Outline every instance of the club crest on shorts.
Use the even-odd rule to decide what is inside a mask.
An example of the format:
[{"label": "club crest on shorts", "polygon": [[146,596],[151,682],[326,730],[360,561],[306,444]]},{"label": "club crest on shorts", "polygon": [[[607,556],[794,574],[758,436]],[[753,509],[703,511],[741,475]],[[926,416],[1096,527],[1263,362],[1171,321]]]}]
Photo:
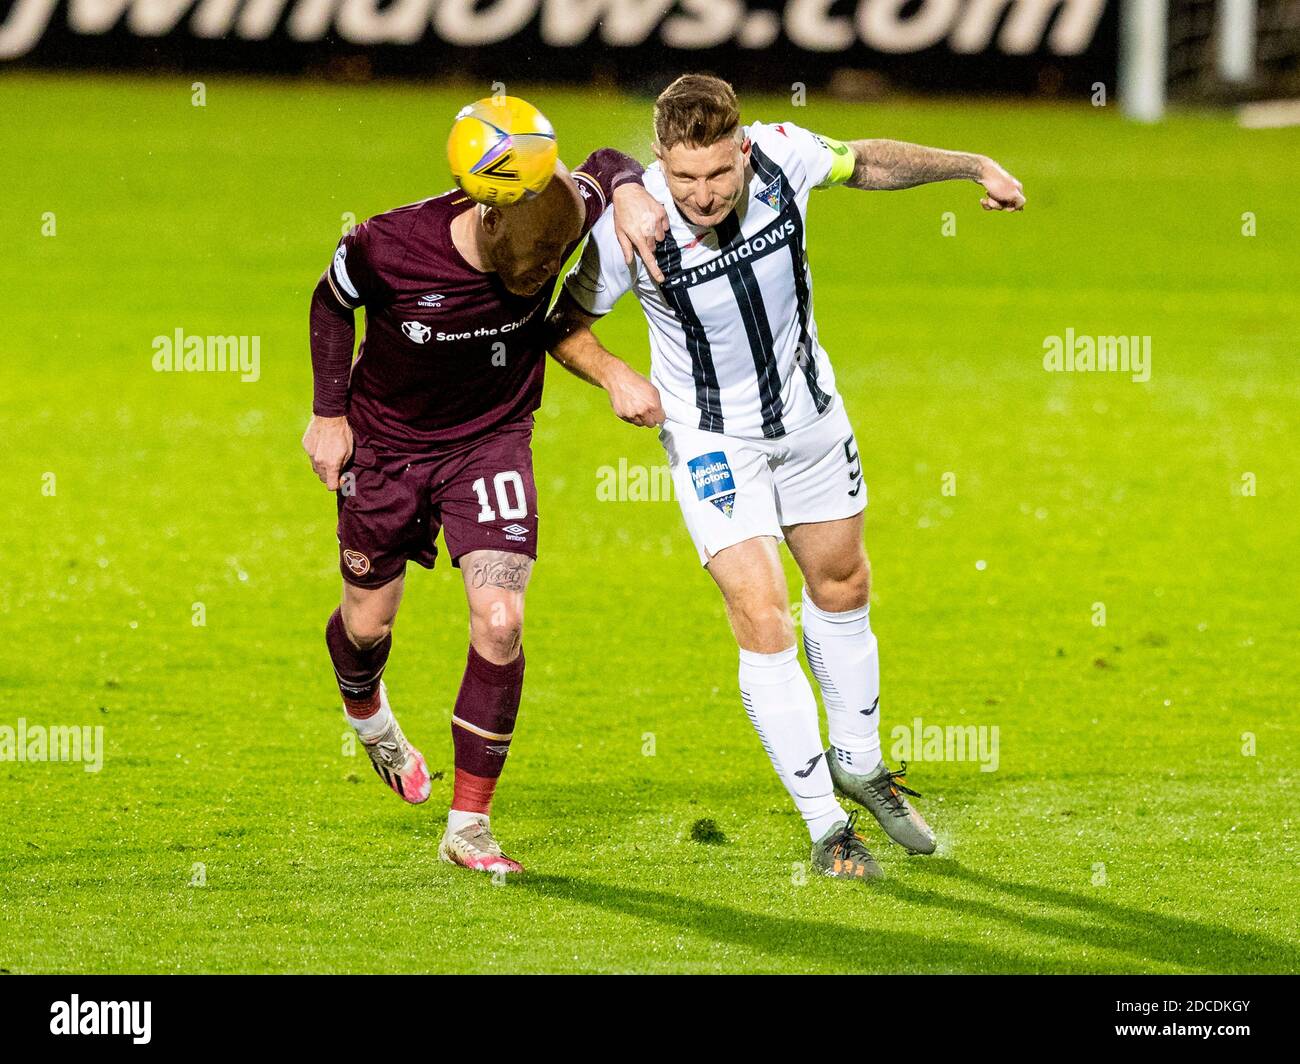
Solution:
[{"label": "club crest on shorts", "polygon": [[708,501],[728,517],[732,516],[735,501],[736,489],[732,472],[724,452],[711,452],[692,459],[687,463],[692,482],[700,500]]},{"label": "club crest on shorts", "polygon": [[430,327],[420,322],[414,321],[407,321],[402,323],[401,329],[409,339],[418,344],[424,344],[430,338],[431,332]]},{"label": "club crest on shorts", "polygon": [[363,554],[346,548],[343,552],[343,559],[349,570],[356,576],[362,576],[370,571],[371,565],[369,558]]}]

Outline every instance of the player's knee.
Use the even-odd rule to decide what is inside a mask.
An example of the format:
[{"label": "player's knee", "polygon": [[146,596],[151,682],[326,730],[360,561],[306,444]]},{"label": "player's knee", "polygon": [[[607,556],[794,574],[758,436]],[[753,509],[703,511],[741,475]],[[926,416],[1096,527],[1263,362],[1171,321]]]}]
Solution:
[{"label": "player's knee", "polygon": [[477,650],[494,661],[501,662],[512,660],[521,645],[523,621],[522,609],[509,602],[498,601],[473,612],[471,620],[471,638]]},{"label": "player's knee", "polygon": [[522,627],[517,626],[507,629],[495,630],[485,633],[478,633],[472,641],[480,655],[497,664],[504,664],[514,659],[520,650],[522,642]]},{"label": "player's knee", "polygon": [[732,615],[737,637],[741,645],[761,653],[775,653],[793,644],[794,637],[793,621],[788,605],[783,602],[772,602],[760,599],[743,600],[732,607]]},{"label": "player's knee", "polygon": [[854,564],[845,566],[836,571],[824,574],[809,582],[809,592],[814,604],[823,611],[837,613],[860,609],[870,601],[871,577],[869,564],[864,556]]},{"label": "player's knee", "polygon": [[391,634],[393,624],[391,618],[368,617],[364,615],[350,615],[344,614],[344,624],[349,640],[360,649],[365,650],[375,646]]},{"label": "player's knee", "polygon": [[343,613],[343,628],[352,644],[362,650],[368,650],[388,637],[393,630],[393,618],[365,610],[351,610],[344,606]]}]

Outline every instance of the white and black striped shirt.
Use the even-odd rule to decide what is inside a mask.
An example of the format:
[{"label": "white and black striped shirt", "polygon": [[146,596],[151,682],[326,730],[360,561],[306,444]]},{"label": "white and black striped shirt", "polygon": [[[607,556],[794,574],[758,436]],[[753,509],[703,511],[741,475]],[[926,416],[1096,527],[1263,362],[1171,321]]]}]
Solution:
[{"label": "white and black striped shirt", "polygon": [[805,224],[809,192],[843,174],[843,147],[789,123],[770,125],[754,122],[745,129],[751,141],[750,178],[744,200],[716,227],[693,226],[677,211],[657,163],[644,173],[645,188],[666,206],[672,230],[656,251],[665,284],[654,283],[638,259],[630,269],[624,262],[609,213],[594,226],[580,260],[565,280],[566,291],[589,313],[603,316],[627,291],[634,291],[648,320],[654,382],[669,420],[741,438],[777,438],[818,418],[835,396],[834,373],[818,338],[812,303],[812,281],[806,255]]}]

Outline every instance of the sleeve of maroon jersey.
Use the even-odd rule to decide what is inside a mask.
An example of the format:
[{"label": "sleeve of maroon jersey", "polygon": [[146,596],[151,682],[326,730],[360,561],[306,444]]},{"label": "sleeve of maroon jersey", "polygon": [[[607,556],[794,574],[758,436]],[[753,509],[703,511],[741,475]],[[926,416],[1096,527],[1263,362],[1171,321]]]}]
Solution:
[{"label": "sleeve of maroon jersey", "polygon": [[395,244],[392,224],[384,228],[389,216],[381,215],[353,228],[340,239],[329,266],[313,293],[310,315],[310,336],[314,386],[313,411],[317,416],[334,417],[346,414],[355,332],[353,310],[362,306],[375,307],[390,298],[391,290],[384,280],[379,258],[383,247]]},{"label": "sleeve of maroon jersey", "polygon": [[313,414],[323,417],[339,417],[347,414],[349,381],[355,336],[354,316],[351,308],[339,305],[332,292],[333,282],[328,272],[321,277],[313,293],[310,309],[310,347],[313,372]]},{"label": "sleeve of maroon jersey", "polygon": [[353,228],[340,239],[325,277],[333,294],[342,307],[351,309],[383,302],[388,294],[388,290],[377,267],[375,243],[378,219],[372,219]]},{"label": "sleeve of maroon jersey", "polygon": [[592,153],[572,174],[583,198],[585,211],[583,234],[587,233],[603,213],[612,200],[614,190],[623,184],[631,182],[641,184],[644,169],[638,161],[614,149],[606,148]]}]

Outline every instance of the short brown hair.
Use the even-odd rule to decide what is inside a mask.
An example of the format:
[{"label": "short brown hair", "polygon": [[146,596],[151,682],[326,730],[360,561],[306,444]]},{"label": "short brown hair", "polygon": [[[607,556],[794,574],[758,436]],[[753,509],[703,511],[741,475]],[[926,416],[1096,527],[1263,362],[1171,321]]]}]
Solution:
[{"label": "short brown hair", "polygon": [[688,74],[677,78],[658,97],[654,106],[654,126],[657,143],[665,150],[683,142],[690,147],[708,147],[736,133],[740,123],[739,104],[734,90],[728,82],[710,75]]}]

